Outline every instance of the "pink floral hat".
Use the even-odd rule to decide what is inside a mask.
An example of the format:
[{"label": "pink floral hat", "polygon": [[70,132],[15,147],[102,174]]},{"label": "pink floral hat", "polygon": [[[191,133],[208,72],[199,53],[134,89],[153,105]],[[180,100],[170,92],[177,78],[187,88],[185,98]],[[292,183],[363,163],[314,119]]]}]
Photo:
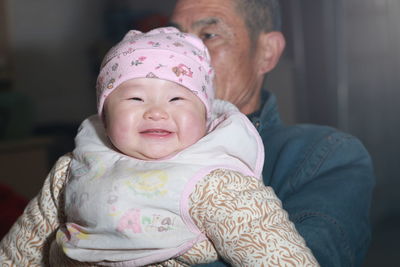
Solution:
[{"label": "pink floral hat", "polygon": [[153,78],[162,79],[174,82],[187,88],[199,97],[206,107],[208,118],[210,117],[211,110],[211,101],[214,97],[214,91],[213,82],[214,72],[210,63],[210,57],[207,49],[200,39],[193,35],[181,32],[175,28],[171,27],[158,28],[145,33],[138,31],[132,30],[127,33],[121,42],[115,45],[106,55],[101,66],[100,73],[97,80],[97,99],[98,115],[102,114],[104,102],[108,95],[118,86],[125,81],[135,78]]}]

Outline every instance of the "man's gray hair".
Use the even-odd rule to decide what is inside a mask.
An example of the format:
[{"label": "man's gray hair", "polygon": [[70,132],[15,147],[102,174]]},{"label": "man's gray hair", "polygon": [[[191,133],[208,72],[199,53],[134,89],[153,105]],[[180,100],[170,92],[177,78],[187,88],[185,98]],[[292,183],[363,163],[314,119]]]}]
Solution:
[{"label": "man's gray hair", "polygon": [[280,0],[233,0],[236,4],[237,9],[239,14],[242,14],[244,19],[245,19],[246,25],[249,30],[249,34],[252,41],[255,41],[261,32],[280,31],[281,29],[281,19]]}]

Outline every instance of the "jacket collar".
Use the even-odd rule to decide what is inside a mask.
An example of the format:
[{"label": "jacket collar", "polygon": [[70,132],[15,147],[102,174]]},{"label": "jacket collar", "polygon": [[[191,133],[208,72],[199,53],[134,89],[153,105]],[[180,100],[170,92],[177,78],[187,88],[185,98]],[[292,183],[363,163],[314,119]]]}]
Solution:
[{"label": "jacket collar", "polygon": [[248,115],[248,117],[260,133],[263,130],[267,127],[271,127],[282,123],[278,112],[277,101],[275,95],[267,91],[263,90],[261,97],[261,108],[252,114]]}]

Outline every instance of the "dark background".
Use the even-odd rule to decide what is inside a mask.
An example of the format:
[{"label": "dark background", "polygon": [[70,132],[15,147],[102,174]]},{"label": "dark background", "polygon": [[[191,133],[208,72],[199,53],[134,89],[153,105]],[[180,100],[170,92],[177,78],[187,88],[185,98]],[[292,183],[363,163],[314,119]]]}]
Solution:
[{"label": "dark background", "polygon": [[[373,227],[373,242],[364,266],[397,266],[395,257],[400,249],[400,198],[398,193],[400,168],[399,156],[400,144],[400,122],[398,118],[400,111],[400,51],[400,1],[396,0],[283,0],[284,25],[283,30],[289,44],[279,65],[268,77],[266,88],[277,95],[282,115],[286,123],[314,123],[331,125],[359,137],[370,152],[374,161],[377,183],[372,205],[371,220]],[[95,81],[99,64],[106,50],[130,28],[145,30],[165,24],[174,5],[175,0],[84,0],[55,1],[51,0],[26,1],[20,0],[0,0],[0,185],[5,186],[0,195],[0,206],[3,211],[3,228],[10,224],[19,210],[10,210],[10,203],[20,203],[11,207],[25,206],[27,200],[36,194],[54,161],[73,147],[73,137],[80,122],[89,115],[95,113]]]}]

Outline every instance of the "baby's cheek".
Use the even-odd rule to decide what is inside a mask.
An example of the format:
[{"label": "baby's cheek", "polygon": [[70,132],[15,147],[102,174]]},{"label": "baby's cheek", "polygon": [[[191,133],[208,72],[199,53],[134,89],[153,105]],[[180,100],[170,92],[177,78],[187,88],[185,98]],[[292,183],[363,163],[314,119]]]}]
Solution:
[{"label": "baby's cheek", "polygon": [[192,118],[187,121],[187,133],[191,138],[194,142],[195,142],[203,137],[206,133],[206,124],[205,120],[195,116],[192,117]]},{"label": "baby's cheek", "polygon": [[113,125],[113,127],[110,127],[108,131],[108,133],[109,137],[114,145],[118,147],[118,146],[126,144],[127,141],[129,141],[129,129],[127,126],[119,124],[120,125]]}]

